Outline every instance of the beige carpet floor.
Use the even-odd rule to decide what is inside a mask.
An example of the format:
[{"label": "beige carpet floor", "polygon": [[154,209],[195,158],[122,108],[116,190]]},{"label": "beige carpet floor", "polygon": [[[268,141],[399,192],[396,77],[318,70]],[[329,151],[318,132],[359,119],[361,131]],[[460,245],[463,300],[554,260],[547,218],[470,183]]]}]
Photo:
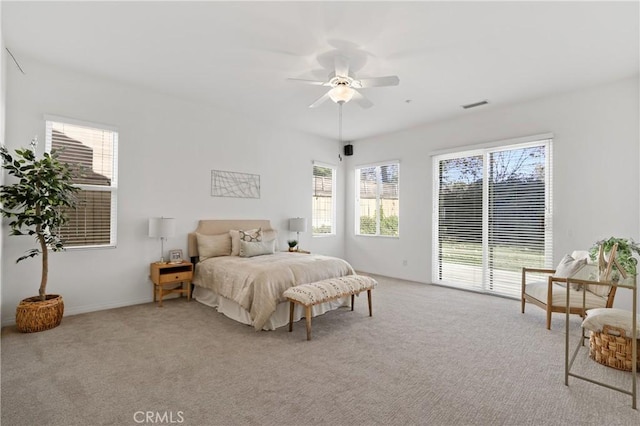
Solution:
[{"label": "beige carpet floor", "polygon": [[[374,317],[368,317],[365,297],[356,298],[356,310],[341,309],[313,319],[313,341],[306,341],[304,322],[296,323],[292,334],[284,328],[269,332],[256,332],[250,327],[233,322],[210,308],[184,299],[168,300],[163,308],[147,304],[67,317],[58,328],[41,333],[19,334],[10,326],[1,331],[1,425],[125,425],[148,424],[221,425],[639,425],[640,414],[631,408],[631,397],[575,378],[564,384],[564,315],[554,315],[552,331],[546,331],[543,311],[529,304],[524,316],[517,301],[379,277],[380,285],[373,293]],[[630,387],[630,375],[595,363],[581,351],[574,371]],[[575,343],[580,322],[577,317],[570,320]]]}]

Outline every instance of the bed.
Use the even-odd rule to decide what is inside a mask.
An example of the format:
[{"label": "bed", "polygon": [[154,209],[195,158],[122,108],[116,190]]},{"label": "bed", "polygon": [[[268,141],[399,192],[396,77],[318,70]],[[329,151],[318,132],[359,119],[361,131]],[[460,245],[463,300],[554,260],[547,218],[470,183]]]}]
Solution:
[{"label": "bed", "polygon": [[[252,326],[257,330],[273,330],[289,323],[289,304],[281,295],[289,287],[335,277],[356,274],[350,264],[342,259],[323,255],[294,253],[278,250],[278,236],[268,220],[200,220],[195,231],[188,234],[188,253],[195,265],[193,298],[199,302],[215,308],[221,313],[234,320]],[[314,306],[312,317],[343,306],[349,306],[349,297]],[[294,321],[300,320],[305,312],[299,305],[294,313]],[[267,254],[261,254],[262,248]]]}]

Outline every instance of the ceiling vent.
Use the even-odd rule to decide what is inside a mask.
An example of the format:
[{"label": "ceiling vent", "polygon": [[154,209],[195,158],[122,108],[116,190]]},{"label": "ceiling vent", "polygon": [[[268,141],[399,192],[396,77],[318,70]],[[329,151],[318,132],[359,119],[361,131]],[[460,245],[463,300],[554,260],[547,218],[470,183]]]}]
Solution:
[{"label": "ceiling vent", "polygon": [[487,100],[483,100],[483,101],[478,102],[465,105],[462,105],[463,110],[464,109],[468,109],[477,107],[488,104],[488,102]]}]

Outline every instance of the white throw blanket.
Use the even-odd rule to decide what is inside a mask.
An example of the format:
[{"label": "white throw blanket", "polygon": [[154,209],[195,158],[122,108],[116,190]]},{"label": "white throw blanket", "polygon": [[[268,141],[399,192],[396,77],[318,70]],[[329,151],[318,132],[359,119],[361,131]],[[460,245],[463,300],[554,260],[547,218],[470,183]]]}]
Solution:
[{"label": "white throw blanket", "polygon": [[330,278],[354,274],[353,268],[344,260],[329,256],[279,252],[274,254],[245,258],[237,256],[214,257],[198,263],[196,266],[193,283],[197,285],[211,290],[220,295],[237,303],[249,312],[256,330],[261,330],[275,310],[278,303],[285,300],[282,295],[286,288]]}]

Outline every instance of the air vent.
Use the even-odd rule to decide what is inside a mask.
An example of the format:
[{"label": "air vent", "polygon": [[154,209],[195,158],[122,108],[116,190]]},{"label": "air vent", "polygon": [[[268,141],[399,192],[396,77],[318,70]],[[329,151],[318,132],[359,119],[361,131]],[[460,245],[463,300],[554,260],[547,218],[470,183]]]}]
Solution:
[{"label": "air vent", "polygon": [[464,109],[468,109],[477,107],[488,104],[488,102],[487,100],[483,100],[483,101],[478,102],[465,105],[462,105],[463,110]]}]

